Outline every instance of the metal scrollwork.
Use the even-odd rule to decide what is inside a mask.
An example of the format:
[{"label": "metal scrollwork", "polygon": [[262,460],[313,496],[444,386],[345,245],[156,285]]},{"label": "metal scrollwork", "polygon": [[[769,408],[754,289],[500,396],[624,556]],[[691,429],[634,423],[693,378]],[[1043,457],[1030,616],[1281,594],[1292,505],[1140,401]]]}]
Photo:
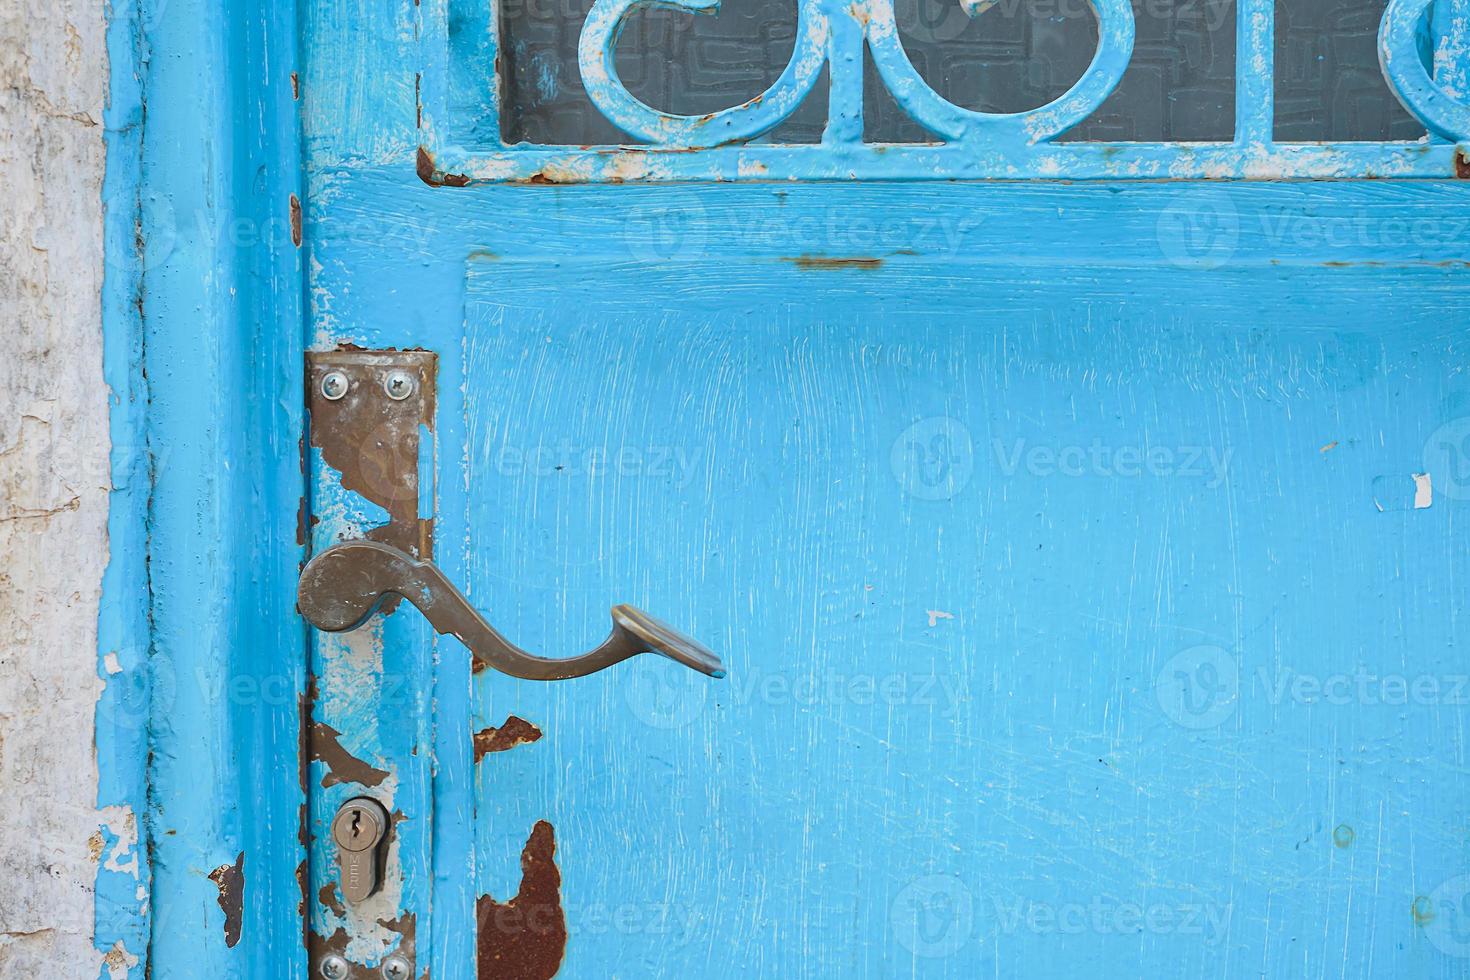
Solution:
[{"label": "metal scrollwork", "polygon": [[657,145],[687,148],[704,148],[750,140],[774,128],[791,115],[811,91],[826,61],[827,39],[830,33],[826,14],[811,0],[802,0],[799,7],[796,46],[786,67],[770,88],[742,104],[706,115],[692,116],[666,112],[649,107],[627,91],[615,68],[616,45],[622,26],[633,11],[639,8],[664,8],[702,14],[718,13],[720,0],[597,0],[585,21],[579,41],[578,58],[583,82],[590,98],[607,119],[630,136]]},{"label": "metal scrollwork", "polygon": [[993,113],[971,110],[952,103],[932,88],[918,73],[904,49],[896,26],[892,0],[867,0],[863,5],[866,37],[882,80],[895,98],[915,120],[946,140],[965,142],[984,140],[1030,144],[1052,139],[1089,117],[1115,89],[1131,58],[1134,36],[1134,16],[1129,0],[1089,0],[1099,23],[1099,43],[1092,62],[1071,89],[1049,104],[1019,113]]},{"label": "metal scrollwork", "polygon": [[[1264,179],[1445,178],[1470,174],[1470,102],[1455,81],[1470,72],[1470,25],[1435,8],[1435,0],[1390,0],[1377,35],[1382,74],[1398,98],[1429,132],[1428,138],[1378,141],[1280,141],[1275,138],[1274,69],[1276,3],[1271,0],[1236,0],[1236,113],[1234,136],[1206,142],[1061,141],[1057,138],[1095,114],[1118,86],[1132,58],[1136,30],[1131,0],[1089,0],[1099,26],[1091,64],[1069,90],[1046,105],[1019,112],[984,112],[956,105],[919,74],[901,38],[893,0],[798,0],[794,50],[780,75],[763,93],[740,104],[699,116],[657,110],[632,95],[615,69],[619,33],[638,10],[656,8],[717,16],[721,0],[596,0],[581,29],[576,53],[583,86],[600,114],[630,138],[628,144],[592,146],[507,144],[497,138],[503,91],[493,76],[472,132],[454,124],[449,13],[457,4],[492,4],[488,35],[497,39],[495,0],[425,0],[418,5],[425,58],[419,105],[420,175],[433,184],[517,180],[560,183],[669,180],[1058,179]],[[928,143],[870,143],[864,137],[864,59],[871,55],[879,81],[905,113],[936,136]],[[797,110],[823,78],[828,89],[826,126],[820,143],[789,143],[762,139]],[[1437,68],[1426,65],[1425,41],[1435,36]],[[986,0],[956,0],[968,14],[983,9]],[[490,41],[488,62],[498,64],[497,40]]]},{"label": "metal scrollwork", "polygon": [[1431,132],[1443,138],[1455,141],[1470,139],[1470,104],[1457,100],[1438,86],[1419,55],[1418,34],[1433,6],[1434,0],[1391,0],[1384,14],[1379,34],[1379,58],[1384,75],[1404,106]]}]

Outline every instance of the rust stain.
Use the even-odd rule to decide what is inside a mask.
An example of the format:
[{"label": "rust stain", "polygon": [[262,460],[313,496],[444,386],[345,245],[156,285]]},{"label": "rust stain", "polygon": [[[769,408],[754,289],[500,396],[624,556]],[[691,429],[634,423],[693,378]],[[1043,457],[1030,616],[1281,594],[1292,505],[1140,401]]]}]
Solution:
[{"label": "rust stain", "polygon": [[1338,441],[1334,440],[1320,447],[1319,453],[1326,453],[1334,449],[1339,445]]},{"label": "rust stain", "polygon": [[[308,671],[303,691],[298,696],[298,780],[302,798],[298,808],[297,840],[303,855],[308,855],[310,851],[309,808],[309,728],[312,709],[316,696],[316,678]],[[303,856],[296,870],[296,877],[300,893],[298,913],[301,919],[303,945],[306,945],[309,933],[309,857]]]},{"label": "rust stain", "polygon": [[302,547],[309,543],[311,528],[318,523],[319,519],[310,513],[307,499],[304,494],[299,501],[297,521],[296,543]]},{"label": "rust stain", "polygon": [[477,959],[479,980],[548,980],[557,973],[565,953],[567,931],[560,896],[561,877],[555,862],[555,840],[553,826],[544,820],[537,822],[522,852],[522,878],[517,896],[504,904],[487,895],[481,896],[477,903]]},{"label": "rust stain", "polygon": [[289,205],[291,236],[294,246],[300,247],[302,243],[302,211],[300,199],[295,193],[289,195]]},{"label": "rust stain", "polygon": [[474,760],[477,764],[484,756],[490,753],[504,751],[521,744],[533,743],[539,740],[543,733],[534,725],[514,715],[510,715],[499,728],[489,726],[473,735]]},{"label": "rust stain", "polygon": [[233,865],[221,865],[208,875],[209,879],[214,882],[218,890],[218,904],[224,915],[224,936],[226,947],[233,948],[239,941],[241,933],[243,913],[243,897],[245,882],[243,869],[244,854],[242,850]]},{"label": "rust stain", "polygon": [[298,73],[294,71],[290,73],[290,80],[293,100],[299,100],[300,96],[300,83]]},{"label": "rust stain", "polygon": [[346,909],[337,896],[337,882],[330,881],[319,889],[318,902],[339,917],[345,917]]},{"label": "rust stain", "polygon": [[1429,896],[1420,895],[1415,897],[1411,905],[1411,914],[1416,925],[1424,926],[1434,921],[1436,916],[1433,900]]},{"label": "rust stain", "polygon": [[421,146],[417,151],[416,166],[417,174],[424,183],[433,187],[449,186],[456,187],[467,186],[470,182],[469,177],[459,174],[443,173],[439,171],[431,155]]},{"label": "rust stain", "polygon": [[348,752],[340,743],[340,732],[325,723],[317,722],[311,728],[311,757],[324,763],[327,769],[321,780],[322,789],[344,783],[355,783],[369,787],[379,786],[388,776],[388,772],[375,768]]},{"label": "rust stain", "polygon": [[[366,531],[366,539],[386,543],[421,558],[431,558],[432,518],[419,518],[419,474],[420,426],[434,427],[437,360],[432,353],[419,351],[377,352],[344,349],[334,352],[308,355],[307,374],[310,444],[321,451],[323,463],[339,473],[341,488],[372,501],[388,513],[389,523]],[[382,377],[391,369],[405,369],[417,379],[415,395],[398,402],[381,396]],[[351,385],[348,396],[331,402],[320,395],[321,378],[333,370],[346,374]]]},{"label": "rust stain", "polygon": [[874,270],[881,268],[883,259],[875,257],[828,257],[808,255],[803,255],[782,259],[804,270],[836,270],[851,269]]},{"label": "rust stain", "polygon": [[[409,913],[390,920],[379,918],[376,922],[388,931],[396,933],[400,936],[399,944],[390,952],[395,952],[413,963],[416,956],[416,918],[414,914]],[[426,967],[422,976],[427,979],[428,971]]]},{"label": "rust stain", "polygon": [[1461,148],[1456,150],[1454,157],[1454,168],[1456,178],[1463,179],[1470,179],[1470,156],[1465,149]]},{"label": "rust stain", "polygon": [[[312,963],[318,963],[330,954],[340,956],[348,961],[352,977],[376,977],[380,975],[376,968],[370,968],[363,964],[354,962],[347,955],[347,949],[351,938],[345,928],[339,926],[330,936],[324,936],[309,929],[307,936],[308,959]],[[377,919],[379,925],[401,937],[396,947],[386,947],[381,950],[382,957],[395,952],[414,963],[416,959],[416,916],[410,913],[391,920]],[[421,974],[421,980],[426,980],[428,973],[426,967]]]},{"label": "rust stain", "polygon": [[1355,840],[1355,831],[1350,825],[1344,824],[1340,824],[1334,830],[1332,836],[1333,842],[1336,847],[1340,849],[1345,849],[1351,846]]}]

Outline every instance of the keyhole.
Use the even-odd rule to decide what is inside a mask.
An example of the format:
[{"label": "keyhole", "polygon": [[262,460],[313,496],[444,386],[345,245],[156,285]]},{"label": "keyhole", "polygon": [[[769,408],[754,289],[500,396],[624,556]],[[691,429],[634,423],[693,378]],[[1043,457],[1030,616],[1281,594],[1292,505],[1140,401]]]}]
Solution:
[{"label": "keyhole", "polygon": [[362,810],[354,810],[352,815],[351,830],[351,835],[354,840],[358,839],[361,835],[362,831],[361,826]]}]

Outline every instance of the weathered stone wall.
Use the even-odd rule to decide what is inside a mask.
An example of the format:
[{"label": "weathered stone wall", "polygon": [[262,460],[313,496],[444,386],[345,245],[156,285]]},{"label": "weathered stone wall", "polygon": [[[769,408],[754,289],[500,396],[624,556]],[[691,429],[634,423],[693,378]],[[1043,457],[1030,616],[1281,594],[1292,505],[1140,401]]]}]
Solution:
[{"label": "weathered stone wall", "polygon": [[93,892],[98,844],[97,768],[93,747],[94,708],[101,687],[97,667],[97,617],[101,576],[107,556],[107,396],[102,373],[100,288],[103,274],[101,188],[104,164],[102,112],[108,86],[103,4],[90,0],[14,0],[0,4],[0,801],[0,977],[96,977],[101,961],[93,946]]}]

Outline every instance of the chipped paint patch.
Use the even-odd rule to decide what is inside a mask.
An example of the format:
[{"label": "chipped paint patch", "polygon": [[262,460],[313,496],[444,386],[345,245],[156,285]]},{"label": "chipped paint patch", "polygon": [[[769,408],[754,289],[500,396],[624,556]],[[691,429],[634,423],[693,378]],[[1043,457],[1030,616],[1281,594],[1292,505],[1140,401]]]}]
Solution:
[{"label": "chipped paint patch", "polygon": [[474,761],[478,763],[485,755],[510,749],[518,745],[533,743],[541,739],[543,734],[536,726],[514,715],[510,715],[500,727],[487,727],[474,734],[473,739]]},{"label": "chipped paint patch", "polygon": [[1413,473],[1407,477],[1400,475],[1382,475],[1374,478],[1372,488],[1374,504],[1379,512],[1427,509],[1433,504],[1433,489],[1429,473]]},{"label": "chipped paint patch", "polygon": [[321,780],[321,786],[325,788],[344,783],[353,783],[368,787],[375,787],[383,783],[389,776],[388,772],[373,766],[349,752],[341,743],[341,732],[324,723],[315,723],[311,728],[310,744],[312,760],[322,762],[325,768]]},{"label": "chipped paint patch", "polygon": [[1414,473],[1413,477],[1415,488],[1414,500],[1413,505],[1415,509],[1425,509],[1432,506],[1433,494],[1431,478],[1428,473]]},{"label": "chipped paint patch", "polygon": [[244,866],[245,854],[241,851],[232,865],[222,865],[213,870],[208,876],[218,889],[218,904],[224,916],[223,928],[225,945],[232,949],[240,940],[243,916],[243,901],[245,885]]},{"label": "chipped paint patch", "polygon": [[522,852],[522,877],[517,896],[503,904],[487,894],[476,902],[478,980],[549,980],[560,968],[565,953],[567,932],[560,894],[561,877],[555,862],[555,837],[552,825],[543,820],[537,822]]},{"label": "chipped paint patch", "polygon": [[121,941],[117,941],[102,958],[104,966],[108,973],[109,980],[126,980],[132,969],[138,965],[140,961],[139,957],[129,952]]},{"label": "chipped paint patch", "polygon": [[339,917],[346,917],[346,909],[338,896],[338,885],[336,881],[332,880],[323,885],[318,892],[318,901],[333,914]]}]

